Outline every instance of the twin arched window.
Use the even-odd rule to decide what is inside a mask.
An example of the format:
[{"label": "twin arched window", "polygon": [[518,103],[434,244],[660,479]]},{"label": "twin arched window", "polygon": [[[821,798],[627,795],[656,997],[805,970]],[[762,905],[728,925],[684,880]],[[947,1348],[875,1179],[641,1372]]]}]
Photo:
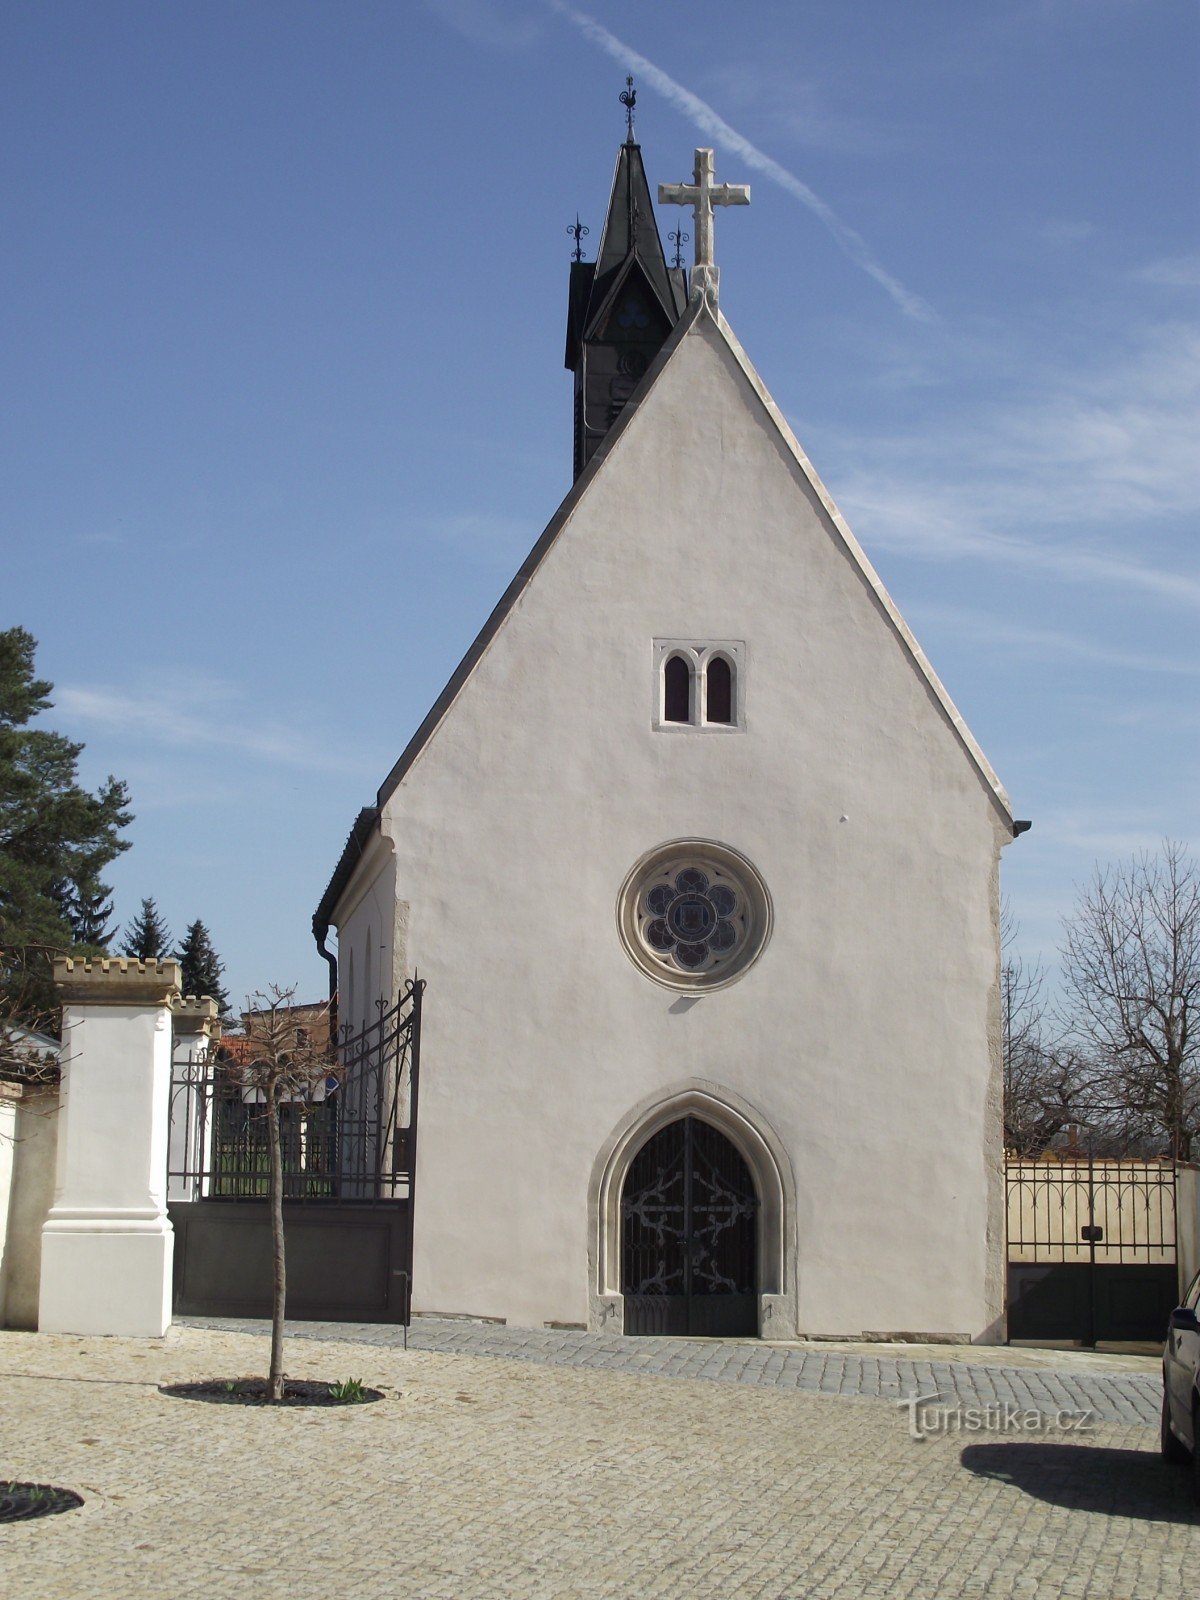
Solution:
[{"label": "twin arched window", "polygon": [[668,655],[662,668],[662,723],[669,724],[731,726],[735,724],[737,703],[735,669],[728,656],[711,648],[691,652],[675,651]]}]

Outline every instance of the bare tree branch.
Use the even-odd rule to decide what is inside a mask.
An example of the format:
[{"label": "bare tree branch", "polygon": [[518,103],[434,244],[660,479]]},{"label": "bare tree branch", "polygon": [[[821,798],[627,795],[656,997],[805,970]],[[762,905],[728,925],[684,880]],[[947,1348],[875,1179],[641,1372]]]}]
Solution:
[{"label": "bare tree branch", "polygon": [[1193,1027],[1200,1000],[1200,867],[1182,843],[1166,840],[1155,855],[1144,853],[1127,862],[1097,870],[1064,928],[1062,959],[1064,998],[1058,1018],[1087,1070],[1090,1097],[1103,1109],[1110,1133],[1123,1121],[1127,1140],[1152,1143],[1182,1159],[1191,1159],[1193,1147],[1200,1147],[1200,1046]]},{"label": "bare tree branch", "polygon": [[32,1085],[56,1084],[59,1076],[58,1038],[61,1032],[61,1010],[48,976],[54,956],[62,952],[42,946],[0,947],[0,1064],[0,1080]]}]

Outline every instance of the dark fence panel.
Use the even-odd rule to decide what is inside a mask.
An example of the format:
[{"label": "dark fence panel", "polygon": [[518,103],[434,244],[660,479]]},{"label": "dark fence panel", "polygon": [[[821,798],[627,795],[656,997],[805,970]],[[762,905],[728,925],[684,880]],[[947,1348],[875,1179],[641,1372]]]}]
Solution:
[{"label": "dark fence panel", "polygon": [[[280,1106],[288,1316],[298,1319],[406,1322],[410,1314],[422,983],[414,980],[394,1005],[361,1031],[338,1040],[336,1064]],[[176,1065],[173,1075],[168,1163],[168,1209],[175,1231],[174,1306],[180,1314],[260,1317],[270,1315],[273,1276],[269,1208],[268,1126],[261,1083],[257,1083],[251,1044],[244,1062],[199,1057]]]},{"label": "dark fence panel", "polygon": [[[407,1202],[383,1206],[285,1202],[284,1219],[287,1272],[287,1315],[289,1319],[404,1323],[408,1321],[410,1273]],[[177,1314],[261,1318],[271,1315],[272,1257],[269,1213],[264,1203],[224,1205],[202,1202],[168,1204],[168,1212],[175,1230],[174,1307]]]},{"label": "dark fence panel", "polygon": [[1011,1161],[1007,1164],[1008,1332],[1009,1340],[1073,1341],[1088,1346],[1101,1342],[1162,1341],[1170,1311],[1178,1303],[1175,1224],[1175,1174],[1170,1162],[1099,1159],[1067,1161]]},{"label": "dark fence panel", "polygon": [[1165,1336],[1167,1320],[1179,1297],[1175,1265],[1060,1263],[1008,1265],[1008,1335],[1011,1340],[1074,1340],[1081,1343],[1161,1341]]}]

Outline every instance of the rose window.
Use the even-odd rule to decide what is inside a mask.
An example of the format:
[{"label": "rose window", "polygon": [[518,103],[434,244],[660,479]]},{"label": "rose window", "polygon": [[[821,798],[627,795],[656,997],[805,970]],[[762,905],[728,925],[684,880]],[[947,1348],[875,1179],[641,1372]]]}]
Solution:
[{"label": "rose window", "polygon": [[714,986],[731,980],[751,963],[765,943],[770,925],[770,903],[764,886],[751,864],[731,849],[714,843],[681,841],[653,852],[635,867],[623,888],[619,908],[620,930],[629,955],[647,975],[676,988]]},{"label": "rose window", "polygon": [[701,868],[687,865],[666,882],[656,882],[643,896],[641,933],[652,950],[668,956],[684,971],[698,971],[733,951],[744,933],[744,920],[739,914],[739,895],[728,881],[715,882]]}]

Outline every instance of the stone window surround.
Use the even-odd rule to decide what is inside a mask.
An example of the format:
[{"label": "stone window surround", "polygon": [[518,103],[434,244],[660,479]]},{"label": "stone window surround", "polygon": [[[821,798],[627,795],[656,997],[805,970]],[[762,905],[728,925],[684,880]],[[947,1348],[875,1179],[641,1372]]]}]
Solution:
[{"label": "stone window surround", "polygon": [[[726,734],[745,731],[745,682],[748,651],[745,640],[699,640],[693,635],[679,638],[657,638],[653,640],[653,678],[652,727],[658,732],[704,732]],[[731,722],[713,723],[706,720],[707,666],[714,657],[723,657],[730,666],[732,681]],[[667,661],[674,656],[680,656],[688,663],[690,674],[689,720],[685,722],[667,721],[665,717],[665,670]]]},{"label": "stone window surround", "polygon": [[[616,907],[617,932],[627,956],[645,977],[667,988],[689,993],[717,991],[741,979],[756,962],[770,940],[773,927],[773,905],[768,887],[752,861],[739,851],[718,841],[699,838],[682,838],[663,842],[644,854],[631,868],[618,893]],[[744,937],[729,960],[699,971],[675,970],[672,964],[650,949],[641,935],[638,909],[644,887],[665,862],[699,866],[703,871],[711,865],[730,876],[744,904]]]}]

